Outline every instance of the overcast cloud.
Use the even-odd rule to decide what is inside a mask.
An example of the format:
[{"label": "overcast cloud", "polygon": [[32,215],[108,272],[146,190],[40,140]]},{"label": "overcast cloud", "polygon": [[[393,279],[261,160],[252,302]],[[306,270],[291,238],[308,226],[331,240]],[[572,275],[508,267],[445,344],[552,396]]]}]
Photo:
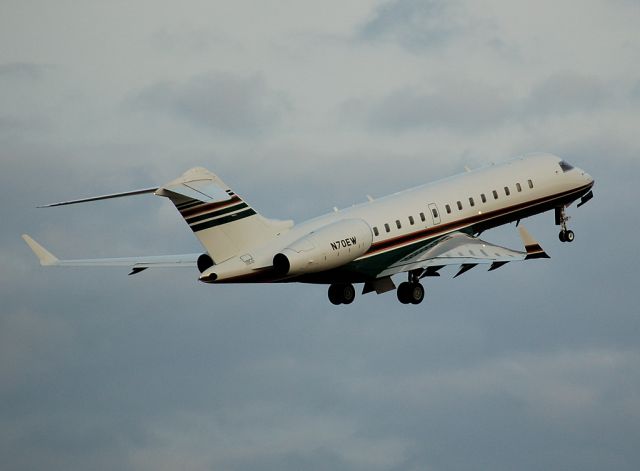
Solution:
[{"label": "overcast cloud", "polygon": [[284,98],[267,90],[263,79],[256,77],[245,78],[223,73],[213,73],[191,77],[186,83],[160,82],[145,88],[131,99],[131,106],[152,113],[165,112],[178,118],[187,120],[194,125],[203,126],[210,132],[219,132],[232,134],[261,134],[279,122],[286,105]]},{"label": "overcast cloud", "polygon": [[[637,283],[638,179],[640,168],[640,9],[639,2],[543,0],[537,2],[372,0],[314,2],[310,1],[58,2],[7,0],[0,7],[0,323],[0,453],[3,470],[391,470],[637,470],[640,466],[640,357]],[[576,242],[561,245],[550,213],[525,221],[552,258],[485,273],[480,268],[452,281],[453,270],[427,283],[427,300],[418,307],[401,306],[393,294],[359,296],[353,305],[339,309],[328,303],[324,286],[207,286],[198,282],[195,270],[150,270],[129,278],[119,269],[42,269],[19,236],[26,231],[62,258],[196,252],[200,246],[168,202],[149,195],[71,207],[35,209],[41,203],[163,184],[195,165],[211,168],[266,216],[299,220],[374,197],[531,151],[553,151],[596,177],[595,199],[583,207],[570,209]],[[512,226],[485,233],[487,239],[517,248],[520,242]]]}]

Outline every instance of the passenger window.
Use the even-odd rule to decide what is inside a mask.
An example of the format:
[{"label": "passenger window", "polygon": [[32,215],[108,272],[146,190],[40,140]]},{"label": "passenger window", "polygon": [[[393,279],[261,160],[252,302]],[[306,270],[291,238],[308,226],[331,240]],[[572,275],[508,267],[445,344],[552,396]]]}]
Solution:
[{"label": "passenger window", "polygon": [[470,206],[473,207],[475,205],[474,202],[474,200],[471,196],[469,199]]},{"label": "passenger window", "polygon": [[535,188],[534,187],[533,183],[531,179],[529,179],[528,182],[529,188],[531,189]]},{"label": "passenger window", "polygon": [[482,203],[486,203],[487,199],[486,201],[486,197],[484,193],[480,195],[481,197]]},{"label": "passenger window", "polygon": [[386,223],[384,224],[386,232],[389,233],[390,231],[390,227],[388,223]]},{"label": "passenger window", "polygon": [[379,236],[379,232],[377,227],[373,227],[373,232],[375,236]]},{"label": "passenger window", "polygon": [[508,186],[505,186],[504,189],[506,196],[509,196],[510,195],[510,191]]},{"label": "passenger window", "polygon": [[451,208],[449,204],[446,204],[445,207],[448,214],[452,213],[451,212]]},{"label": "passenger window", "polygon": [[518,192],[521,192],[522,190],[522,188],[520,183],[516,183],[516,188]]},{"label": "passenger window", "polygon": [[414,220],[413,216],[409,216],[408,218],[411,225],[414,225]]},{"label": "passenger window", "polygon": [[432,212],[434,219],[437,219],[439,217],[438,214],[437,210],[434,208],[433,207]]},{"label": "passenger window", "polygon": [[497,201],[498,197],[498,194],[496,190],[494,190],[492,191],[494,199],[496,199]]},{"label": "passenger window", "polygon": [[396,225],[398,229],[401,229],[401,224],[400,220],[396,220]]},{"label": "passenger window", "polygon": [[459,201],[457,201],[457,206],[459,210],[462,210],[462,203]]},{"label": "passenger window", "polygon": [[426,219],[425,216],[423,212],[421,212],[420,215],[421,220],[423,223]]}]

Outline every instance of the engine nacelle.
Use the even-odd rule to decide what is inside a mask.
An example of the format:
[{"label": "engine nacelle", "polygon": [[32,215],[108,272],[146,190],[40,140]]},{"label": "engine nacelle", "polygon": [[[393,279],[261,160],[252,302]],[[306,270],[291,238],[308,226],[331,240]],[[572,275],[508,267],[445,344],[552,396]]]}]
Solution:
[{"label": "engine nacelle", "polygon": [[292,275],[318,272],[338,267],[356,259],[366,253],[371,246],[373,239],[371,227],[362,219],[345,219],[320,228],[299,239],[275,255],[273,259],[273,265],[276,272],[281,275]]},{"label": "engine nacelle", "polygon": [[214,262],[211,257],[207,254],[203,254],[199,256],[197,260],[197,264],[198,270],[202,273],[214,265]]}]

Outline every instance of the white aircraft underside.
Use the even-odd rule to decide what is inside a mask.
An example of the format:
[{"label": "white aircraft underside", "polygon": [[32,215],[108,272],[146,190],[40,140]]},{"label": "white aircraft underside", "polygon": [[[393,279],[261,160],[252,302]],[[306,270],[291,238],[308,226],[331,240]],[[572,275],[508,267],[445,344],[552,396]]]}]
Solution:
[{"label": "white aircraft underside", "polygon": [[579,207],[592,198],[593,177],[551,154],[535,154],[472,171],[327,214],[296,225],[291,221],[280,221],[265,218],[236,194],[216,175],[203,168],[194,168],[164,186],[56,203],[47,206],[58,206],[149,193],[169,198],[202,244],[206,253],[163,256],[100,259],[60,260],[26,234],[23,238],[44,266],[125,266],[132,270],[130,274],[157,267],[197,266],[200,272],[200,280],[207,283],[299,282],[329,284],[329,298],[333,304],[350,304],[355,298],[354,283],[364,283],[363,293],[375,292],[379,294],[396,289],[392,276],[404,272],[408,273],[408,280],[397,287],[397,296],[402,303],[420,304],[425,292],[420,280],[428,276],[439,276],[439,270],[448,265],[459,266],[456,277],[480,264],[490,264],[489,271],[494,270],[509,262],[549,257],[522,225],[518,227],[525,251],[512,250],[481,240],[477,236],[488,229],[554,209],[556,225],[561,225],[560,240],[571,243],[575,234],[567,228],[566,208],[580,198]]}]

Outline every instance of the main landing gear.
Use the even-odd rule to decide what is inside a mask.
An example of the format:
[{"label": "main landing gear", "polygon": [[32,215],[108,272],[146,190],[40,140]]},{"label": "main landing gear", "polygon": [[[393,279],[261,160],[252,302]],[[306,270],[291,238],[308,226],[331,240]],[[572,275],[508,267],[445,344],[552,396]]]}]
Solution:
[{"label": "main landing gear", "polygon": [[399,301],[404,304],[419,304],[424,300],[425,290],[423,286],[419,281],[419,274],[411,272],[408,273],[409,281],[400,284],[397,289],[397,296]]},{"label": "main landing gear", "polygon": [[331,303],[335,305],[346,304],[350,304],[354,301],[356,294],[354,286],[351,284],[331,284],[328,291],[328,296]]},{"label": "main landing gear", "polygon": [[[425,290],[423,286],[419,281],[419,274],[415,273],[409,273],[409,281],[401,283],[397,289],[397,296],[399,301],[404,304],[419,304],[424,300]],[[351,304],[354,300],[356,296],[356,292],[353,284],[347,283],[334,283],[329,286],[328,295],[330,302],[335,305],[346,304]]]},{"label": "main landing gear", "polygon": [[565,206],[556,208],[555,213],[556,225],[560,225],[562,229],[559,233],[559,240],[562,242],[573,242],[575,238],[575,233],[567,228],[567,222],[569,221],[570,217],[566,215]]}]

